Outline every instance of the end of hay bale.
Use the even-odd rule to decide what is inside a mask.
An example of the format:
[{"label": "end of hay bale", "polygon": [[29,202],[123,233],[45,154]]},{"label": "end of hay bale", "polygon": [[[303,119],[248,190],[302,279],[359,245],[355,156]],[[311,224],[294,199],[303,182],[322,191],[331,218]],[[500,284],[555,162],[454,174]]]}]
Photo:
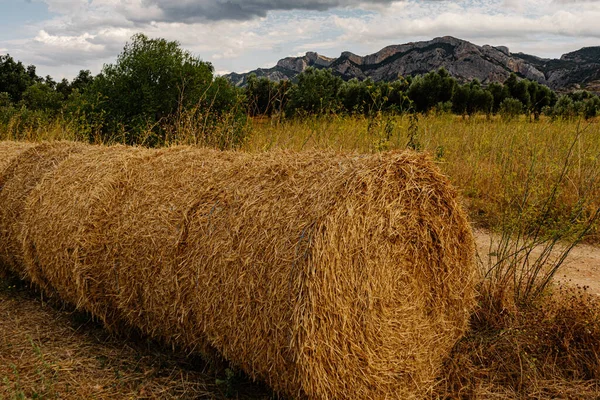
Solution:
[{"label": "end of hay bale", "polygon": [[309,398],[335,399],[367,398],[377,399],[422,397],[430,387],[442,362],[458,339],[464,334],[475,299],[474,241],[466,216],[458,204],[456,192],[425,156],[406,152],[375,157],[347,183],[340,202],[313,228],[311,240],[310,260],[296,280],[296,292],[301,294],[294,313],[294,344],[302,389]]}]

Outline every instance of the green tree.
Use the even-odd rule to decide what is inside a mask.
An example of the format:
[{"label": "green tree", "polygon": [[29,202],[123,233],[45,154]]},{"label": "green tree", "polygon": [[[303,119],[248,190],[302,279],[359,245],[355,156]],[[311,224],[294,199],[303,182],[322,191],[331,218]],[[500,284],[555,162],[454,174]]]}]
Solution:
[{"label": "green tree", "polygon": [[408,96],[414,103],[416,111],[423,112],[427,112],[439,103],[443,103],[451,101],[456,84],[456,80],[450,76],[445,69],[441,68],[437,71],[432,71],[420,77],[415,77],[412,82],[408,90]]},{"label": "green tree", "polygon": [[56,113],[59,111],[63,104],[64,97],[60,92],[56,91],[52,84],[52,80],[48,83],[35,83],[26,89],[22,96],[22,102],[29,110],[39,110],[51,115]]},{"label": "green tree", "polygon": [[502,84],[497,82],[493,82],[488,85],[487,90],[492,94],[493,98],[493,103],[492,112],[497,113],[500,109],[501,104],[506,98],[510,97],[510,93],[508,87],[508,86]]},{"label": "green tree", "polygon": [[248,106],[248,112],[250,116],[263,115],[271,116],[273,113],[281,111],[286,93],[282,84],[272,81],[265,77],[257,78],[255,74],[251,74],[248,78],[245,90],[246,99]]},{"label": "green tree", "polygon": [[523,103],[517,99],[511,97],[504,99],[500,106],[499,112],[503,118],[509,120],[514,118],[523,113]]},{"label": "green tree", "polygon": [[325,69],[317,69],[310,67],[298,75],[298,83],[290,89],[289,101],[287,107],[288,113],[295,114],[305,112],[311,114],[325,114],[337,111],[340,107],[340,102],[338,94],[343,82],[341,78],[332,74],[331,70]]},{"label": "green tree", "polygon": [[[161,39],[151,39],[142,34],[135,34],[125,46],[123,51],[118,57],[116,64],[105,65],[102,71],[88,87],[87,96],[90,102],[95,102],[95,107],[102,109],[105,120],[103,131],[105,135],[113,135],[117,132],[123,132],[125,141],[132,144],[138,142],[140,133],[154,126],[152,130],[156,135],[155,142],[164,139],[158,125],[166,119],[173,117],[177,112],[192,107],[210,108],[216,106],[216,96],[223,95],[218,91],[223,89],[223,82],[213,85],[213,69],[211,64],[203,61],[181,49],[178,42]],[[83,84],[88,78],[80,73],[80,80]]]},{"label": "green tree", "polygon": [[458,114],[464,115],[466,114],[471,115],[480,112],[488,114],[492,112],[494,101],[494,97],[489,91],[482,88],[480,82],[476,79],[468,84],[456,86],[452,100],[452,111]]},{"label": "green tree", "polygon": [[530,94],[528,89],[529,81],[523,79],[519,80],[515,73],[511,73],[511,74],[504,84],[508,89],[508,93],[510,97],[518,100],[523,104],[524,109],[529,109],[531,103],[531,99]]},{"label": "green tree", "polygon": [[600,97],[599,97],[595,95],[586,100],[585,103],[584,112],[584,116],[587,120],[588,119],[595,117],[600,113]]},{"label": "green tree", "polygon": [[454,91],[452,99],[452,112],[459,115],[466,115],[469,104],[470,98],[470,88],[466,85],[457,85]]},{"label": "green tree", "polygon": [[339,98],[346,112],[353,114],[364,114],[366,115],[370,113],[374,107],[374,103],[371,94],[371,89],[375,84],[370,80],[360,81],[355,78],[342,84],[339,91]]},{"label": "green tree", "polygon": [[34,66],[29,66],[26,68],[21,62],[17,62],[8,54],[4,55],[0,55],[0,92],[8,93],[10,100],[14,103],[19,102],[27,88],[39,80],[35,72],[36,70]]},{"label": "green tree", "polygon": [[562,118],[569,119],[573,118],[577,116],[577,112],[576,108],[575,103],[571,97],[567,95],[560,95],[556,103],[553,108],[553,113],[552,111],[553,116]]},{"label": "green tree", "polygon": [[557,98],[555,93],[546,86],[542,85],[535,81],[529,81],[527,88],[529,95],[530,100],[529,105],[527,109],[529,115],[533,115],[535,120],[538,120],[541,114],[543,109],[548,106],[552,106],[556,102]]},{"label": "green tree", "polygon": [[386,110],[396,112],[403,112],[413,108],[412,102],[408,96],[407,93],[410,83],[409,79],[402,77],[398,77],[400,78],[390,83],[381,82],[381,84],[386,86],[385,97],[386,97],[385,108]]}]

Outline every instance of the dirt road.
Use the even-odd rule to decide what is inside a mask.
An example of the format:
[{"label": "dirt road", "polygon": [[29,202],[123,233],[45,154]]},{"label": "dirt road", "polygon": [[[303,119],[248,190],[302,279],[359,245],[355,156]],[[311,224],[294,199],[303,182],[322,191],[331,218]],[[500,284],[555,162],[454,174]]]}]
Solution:
[{"label": "dirt road", "polygon": [[[555,277],[555,280],[575,286],[583,287],[586,286],[589,293],[592,293],[600,296],[600,247],[591,245],[581,244],[574,248]],[[482,230],[475,230],[475,237],[480,257],[486,257],[494,249],[493,244],[490,251],[491,234]]]}]

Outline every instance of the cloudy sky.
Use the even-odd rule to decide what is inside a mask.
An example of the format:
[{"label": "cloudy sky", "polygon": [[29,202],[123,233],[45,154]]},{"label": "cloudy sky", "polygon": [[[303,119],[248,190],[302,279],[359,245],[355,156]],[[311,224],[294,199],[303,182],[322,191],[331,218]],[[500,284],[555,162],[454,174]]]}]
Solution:
[{"label": "cloudy sky", "polygon": [[57,79],[74,77],[80,69],[89,69],[96,75],[104,63],[113,63],[127,41],[136,32],[179,41],[183,47],[213,65],[218,73],[242,72],[261,67],[273,66],[281,57],[301,55],[310,50],[335,58],[345,49],[361,55],[373,53],[385,46],[449,35],[468,40],[476,44],[507,45],[513,53],[520,51],[545,57],[557,57],[565,53],[585,46],[600,46],[600,0],[406,0],[400,1],[380,0],[365,2],[357,0],[13,0],[0,0],[0,54],[8,53],[27,64],[37,65],[39,75],[49,74]]}]

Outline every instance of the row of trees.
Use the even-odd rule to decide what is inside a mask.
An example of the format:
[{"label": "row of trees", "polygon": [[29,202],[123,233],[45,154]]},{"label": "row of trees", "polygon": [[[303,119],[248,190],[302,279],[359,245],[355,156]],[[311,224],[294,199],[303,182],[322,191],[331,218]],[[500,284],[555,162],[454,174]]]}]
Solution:
[{"label": "row of trees", "polygon": [[534,81],[518,79],[513,73],[504,84],[494,83],[485,86],[477,81],[461,84],[443,69],[420,76],[403,78],[390,82],[359,81],[355,79],[345,82],[329,70],[309,68],[294,81],[272,82],[265,78],[250,77],[244,89],[236,88],[223,77],[215,77],[212,65],[199,59],[181,48],[178,43],[161,39],[152,39],[137,33],[127,45],[114,64],[105,65],[101,73],[94,77],[89,71],[81,71],[75,79],[56,82],[49,76],[39,77],[34,66],[25,66],[8,55],[0,56],[0,123],[6,123],[16,115],[32,121],[44,121],[59,117],[75,123],[78,131],[90,140],[117,141],[158,146],[184,130],[205,136],[220,129],[228,134],[228,142],[224,146],[235,145],[243,139],[246,116],[278,114],[291,117],[313,114],[341,113],[371,115],[382,112],[452,112],[463,115],[500,113],[509,116],[525,113],[536,119],[542,114],[570,117],[581,115],[594,118],[600,111],[600,98],[584,91],[558,96],[548,88]]},{"label": "row of trees", "polygon": [[537,120],[542,113],[552,116],[575,117],[581,114],[587,118],[595,117],[600,111],[600,98],[584,90],[560,96],[547,87],[535,81],[520,79],[513,73],[503,84],[494,82],[484,87],[477,79],[462,85],[444,69],[433,71],[421,76],[401,78],[392,82],[374,82],[370,80],[359,81],[355,79],[345,82],[329,70],[309,68],[298,76],[297,83],[292,84],[288,81],[274,82],[254,76],[249,77],[245,92],[251,115],[268,115],[284,112],[288,115],[319,114],[336,113],[340,112],[369,115],[378,112],[400,112],[411,111],[424,113],[432,111],[452,112],[461,115],[471,115],[476,113],[495,114],[500,113],[506,116],[515,116],[523,113]]}]

